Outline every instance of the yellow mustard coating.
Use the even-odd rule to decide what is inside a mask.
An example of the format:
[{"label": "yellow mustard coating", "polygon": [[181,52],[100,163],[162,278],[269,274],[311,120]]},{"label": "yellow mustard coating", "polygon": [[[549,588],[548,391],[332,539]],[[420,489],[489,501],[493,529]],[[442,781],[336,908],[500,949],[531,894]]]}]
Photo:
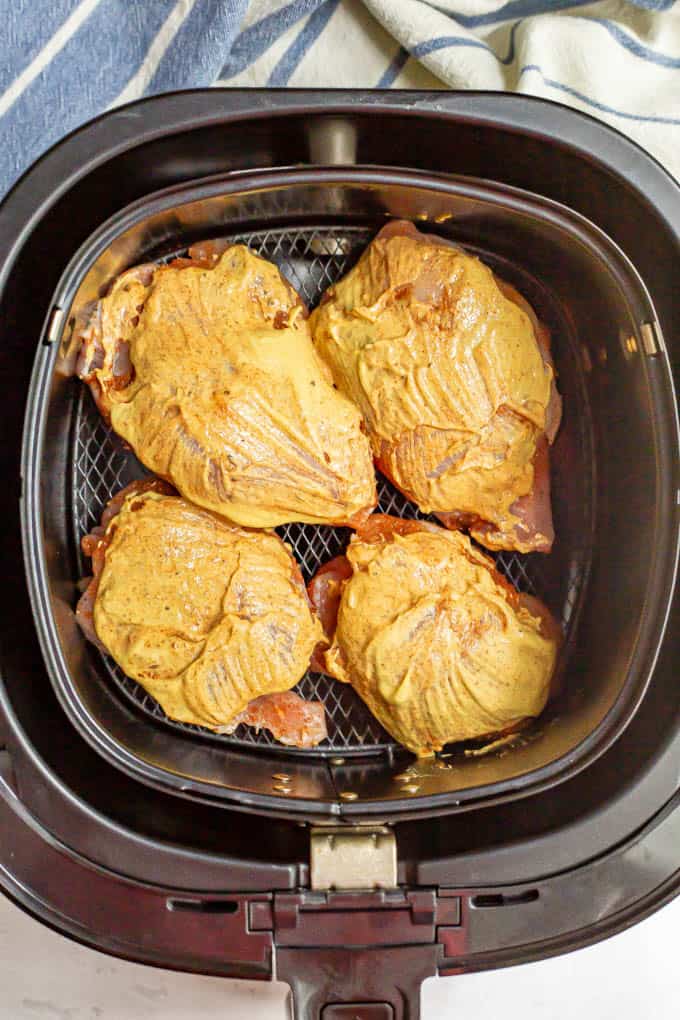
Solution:
[{"label": "yellow mustard coating", "polygon": [[[270,528],[287,522],[340,523],[375,505],[375,481],[369,441],[361,430],[361,418],[354,404],[332,387],[328,370],[314,351],[305,312],[295,291],[284,281],[276,267],[239,244],[228,248],[212,266],[152,267],[123,274],[100,304],[89,342],[101,341],[105,352],[104,364],[94,373],[102,386],[112,425],[149,469],[172,482],[187,499],[247,527]],[[115,386],[115,359],[120,340],[127,342],[135,378],[121,389]]]},{"label": "yellow mustard coating", "polygon": [[109,544],[94,606],[94,621],[96,634],[125,673],[143,685],[172,719],[214,728],[227,723],[257,696],[290,690],[306,672],[312,651],[321,636],[320,624],[312,612],[290,551],[275,534],[238,528],[180,498],[151,492],[127,497],[120,512],[108,526]]},{"label": "yellow mustard coating", "polygon": [[419,237],[400,235],[375,239],[349,274],[331,288],[326,299],[310,318],[315,345],[331,370],[336,385],[362,410],[377,460],[391,478],[425,512],[459,511],[493,523],[502,535],[512,535],[518,520],[511,510],[513,503],[533,489],[535,444],[545,428],[554,372],[542,356],[530,316],[484,263],[465,252]]},{"label": "yellow mustard coating", "polygon": [[346,553],[354,573],[343,586],[334,642],[324,656],[330,674],[352,684],[375,716],[394,738],[419,756],[428,756],[446,744],[497,732],[525,718],[539,715],[546,703],[557,654],[557,641],[543,635],[540,622],[494,575],[492,561],[472,545],[465,534],[436,529],[394,536],[391,541],[366,542],[354,535]]}]

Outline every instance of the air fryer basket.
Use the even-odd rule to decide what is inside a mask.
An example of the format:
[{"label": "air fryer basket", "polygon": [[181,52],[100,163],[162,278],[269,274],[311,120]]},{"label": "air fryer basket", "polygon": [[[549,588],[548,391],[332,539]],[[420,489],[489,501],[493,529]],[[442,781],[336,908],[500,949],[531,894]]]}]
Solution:
[{"label": "air fryer basket", "polygon": [[[587,570],[590,547],[589,513],[591,496],[589,414],[574,343],[566,323],[560,322],[557,330],[563,337],[565,370],[579,410],[565,422],[565,439],[557,448],[557,458],[570,442],[583,452],[582,521],[576,526],[564,515],[561,543],[572,564],[569,572],[560,570],[560,557],[548,558],[504,552],[497,555],[497,564],[506,577],[521,590],[539,596],[549,603],[568,637]],[[374,230],[341,224],[322,226],[280,227],[227,236],[234,242],[247,244],[252,250],[276,263],[311,308],[315,306],[328,286],[345,274],[372,238]],[[101,417],[87,387],[80,387],[74,423],[74,447],[71,459],[73,536],[76,543],[99,521],[106,502],[127,483],[148,473]],[[351,687],[309,670],[295,689],[308,700],[321,699],[325,706],[329,735],[320,747],[306,750],[289,749],[288,755],[317,756],[381,755],[398,748]],[[118,689],[147,715],[171,728],[210,738],[226,746],[279,746],[267,731],[241,725],[233,736],[216,734],[207,729],[169,720],[156,700],[139,684],[125,675],[110,656],[102,656],[104,669]],[[323,563],[344,551],[352,533],[346,528],[291,524],[278,528],[279,535],[290,545],[307,583]],[[379,511],[397,516],[428,519],[384,477],[378,474]],[[540,286],[518,267],[510,267],[489,252],[479,252],[506,276],[513,276],[525,292],[536,292],[536,301],[549,311],[549,296],[541,293]],[[80,556],[80,573],[86,575],[89,564]],[[171,255],[185,254],[183,249]]]},{"label": "air fryer basket", "polygon": [[[645,287],[621,251],[589,222],[554,203],[511,189],[474,181],[375,169],[347,169],[239,174],[166,191],[128,208],[102,227],[76,255],[59,286],[35,369],[24,440],[24,530],[29,578],[45,656],[61,702],[82,733],[110,760],[145,781],[186,794],[237,800],[246,806],[320,815],[444,810],[536,789],[581,768],[609,744],[629,720],[646,686],[663,629],[676,557],[664,510],[672,496],[666,460],[677,449],[673,399],[662,340]],[[550,327],[566,414],[552,457],[553,503],[557,540],[551,556],[500,554],[499,567],[520,588],[543,597],[564,626],[563,693],[514,748],[479,756],[473,747],[453,747],[437,762],[409,763],[349,688],[309,672],[299,686],[300,694],[324,699],[329,723],[329,742],[316,751],[290,752],[244,726],[231,738],[167,720],[153,699],[84,641],[73,619],[77,580],[86,569],[78,550],[79,539],[98,518],[108,497],[145,470],[101,421],[86,389],[71,375],[73,353],[69,344],[73,316],[98,297],[119,271],[138,262],[174,256],[195,240],[215,235],[241,241],[277,263],[310,304],[351,265],[379,225],[390,215],[415,219],[423,229],[459,240],[519,287]],[[347,530],[290,525],[279,530],[293,548],[306,577],[347,544]],[[417,510],[380,478],[380,509],[404,516],[417,516]],[[289,780],[281,790],[282,757]]]}]

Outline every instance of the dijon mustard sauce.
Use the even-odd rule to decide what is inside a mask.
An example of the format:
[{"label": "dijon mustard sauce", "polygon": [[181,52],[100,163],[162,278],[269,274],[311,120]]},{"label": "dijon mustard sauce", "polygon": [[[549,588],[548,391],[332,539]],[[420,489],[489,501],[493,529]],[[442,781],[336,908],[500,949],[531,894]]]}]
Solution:
[{"label": "dijon mustard sauce", "polygon": [[525,303],[507,297],[513,290],[495,279],[493,272],[476,257],[417,236],[376,237],[351,272],[333,287],[310,319],[315,346],[331,370],[336,385],[355,402],[364,416],[377,462],[395,483],[426,512],[458,511],[491,522],[502,535],[511,535],[518,521],[511,508],[518,499],[532,491],[537,438],[544,432],[554,372],[543,356]]},{"label": "dijon mustard sauce", "polygon": [[273,265],[239,245],[228,248],[211,266],[186,263],[179,266],[145,267],[124,274],[100,303],[86,339],[93,350],[104,348],[103,364],[92,372],[102,390],[102,401],[115,431],[127,440],[143,463],[157,474],[171,481],[186,498],[243,526],[269,528],[294,520],[316,523],[344,523],[375,505],[375,481],[369,441],[362,432],[359,412],[352,402],[333,388],[328,371],[313,349],[305,311],[299,298]]},{"label": "dijon mustard sauce", "polygon": [[353,573],[343,587],[334,642],[324,656],[330,674],[353,685],[372,712],[394,738],[420,756],[430,755],[448,743],[495,733],[520,720],[539,715],[546,703],[557,654],[557,641],[543,634],[541,620],[521,604],[520,597],[497,578],[491,560],[477,549],[463,533],[431,529],[393,536],[391,541],[363,541],[355,535],[346,551]]},{"label": "dijon mustard sauce", "polygon": [[141,683],[173,719],[214,728],[224,725],[259,695],[289,690],[302,678],[322,631],[312,612],[299,574],[288,547],[273,533],[246,531],[176,497],[149,492],[130,495],[107,529],[110,540],[94,606],[94,622],[97,636],[126,674]]}]

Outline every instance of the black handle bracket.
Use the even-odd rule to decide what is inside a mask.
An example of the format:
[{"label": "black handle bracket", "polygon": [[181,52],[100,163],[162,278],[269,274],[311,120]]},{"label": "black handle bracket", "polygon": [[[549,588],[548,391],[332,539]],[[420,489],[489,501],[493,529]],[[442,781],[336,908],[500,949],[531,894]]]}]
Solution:
[{"label": "black handle bracket", "polygon": [[425,979],[436,974],[443,959],[451,954],[452,939],[459,946],[464,934],[460,896],[446,890],[427,889],[411,890],[394,889],[369,892],[318,892],[276,893],[273,900],[250,903],[249,931],[273,933],[276,978],[291,986],[293,1020],[418,1020],[420,1013],[420,986]]},{"label": "black handle bracket", "polygon": [[406,946],[320,949],[281,948],[276,951],[276,978],[291,985],[292,1020],[420,1020],[420,988],[423,980],[436,974],[441,948],[436,944]]}]

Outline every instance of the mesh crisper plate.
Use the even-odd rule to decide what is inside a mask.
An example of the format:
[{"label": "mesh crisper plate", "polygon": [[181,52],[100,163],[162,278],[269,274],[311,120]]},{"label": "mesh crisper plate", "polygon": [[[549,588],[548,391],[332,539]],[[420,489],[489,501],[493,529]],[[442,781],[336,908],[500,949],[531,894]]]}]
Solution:
[{"label": "mesh crisper plate", "polygon": [[[125,485],[148,472],[102,420],[86,387],[81,387],[75,418],[72,465],[73,525],[77,547],[82,536],[98,522],[106,502]],[[231,240],[248,244],[252,250],[276,263],[310,306],[315,305],[326,288],[348,271],[373,234],[369,230],[344,226],[338,227],[269,230],[235,236]],[[294,689],[307,700],[320,699],[325,705],[329,737],[318,749],[295,752],[308,755],[385,753],[396,746],[349,686],[309,671]],[[573,560],[569,578],[557,579],[550,567],[551,557],[500,553],[496,563],[504,575],[522,591],[543,597],[561,622],[566,633],[580,587],[582,570],[578,560]],[[126,676],[110,657],[102,656],[109,681],[135,706],[167,727],[204,736],[230,746],[261,746],[282,748],[266,731],[240,726],[232,736],[218,735],[207,729],[169,720],[160,705],[140,685]],[[349,529],[292,524],[278,528],[278,533],[291,546],[307,582],[321,564],[343,551],[349,539]],[[387,481],[378,475],[379,511],[401,517],[427,519]],[[81,561],[82,571],[87,573],[87,562]]]}]

